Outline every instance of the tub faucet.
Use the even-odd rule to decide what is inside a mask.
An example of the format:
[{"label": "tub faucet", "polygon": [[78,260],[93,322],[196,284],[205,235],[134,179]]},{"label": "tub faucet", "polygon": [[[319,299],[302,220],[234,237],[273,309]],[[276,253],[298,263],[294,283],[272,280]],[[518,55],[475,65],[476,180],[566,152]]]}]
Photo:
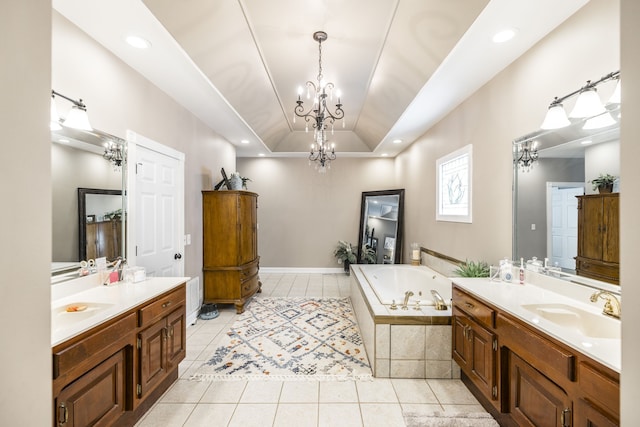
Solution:
[{"label": "tub faucet", "polygon": [[411,291],[407,291],[406,290],[403,304],[401,308],[404,310],[408,310],[408,308],[409,298],[415,294]]},{"label": "tub faucet", "polygon": [[621,313],[621,305],[619,300],[611,293],[607,291],[602,290],[596,292],[591,295],[590,300],[592,302],[597,302],[598,298],[602,298],[606,300],[603,309],[603,314],[612,317],[620,319]]},{"label": "tub faucet", "polygon": [[438,310],[447,310],[447,305],[445,301],[439,293],[435,290],[431,290],[431,293],[435,303],[435,309]]}]

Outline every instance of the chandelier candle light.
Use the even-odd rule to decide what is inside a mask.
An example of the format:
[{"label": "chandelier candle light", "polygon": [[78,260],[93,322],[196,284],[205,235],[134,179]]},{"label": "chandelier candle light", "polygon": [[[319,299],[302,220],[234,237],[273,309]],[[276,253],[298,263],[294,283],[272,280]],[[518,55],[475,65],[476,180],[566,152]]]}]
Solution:
[{"label": "chandelier candle light", "polygon": [[314,130],[314,142],[311,146],[309,161],[317,162],[316,167],[323,174],[330,166],[330,162],[336,159],[335,144],[328,145],[326,131],[330,125],[332,135],[335,121],[344,119],[339,90],[336,90],[337,102],[333,112],[327,108],[327,98],[333,100],[334,83],[327,83],[323,82],[322,65],[322,42],[327,40],[327,33],[323,31],[318,31],[313,34],[313,39],[318,42],[319,50],[319,69],[317,77],[317,82],[307,81],[305,85],[307,90],[307,99],[313,98],[313,103],[306,112],[301,97],[303,90],[302,86],[298,90],[298,98],[294,112],[293,122],[297,121],[295,116],[304,118],[306,122],[305,129],[308,133],[310,121]]}]

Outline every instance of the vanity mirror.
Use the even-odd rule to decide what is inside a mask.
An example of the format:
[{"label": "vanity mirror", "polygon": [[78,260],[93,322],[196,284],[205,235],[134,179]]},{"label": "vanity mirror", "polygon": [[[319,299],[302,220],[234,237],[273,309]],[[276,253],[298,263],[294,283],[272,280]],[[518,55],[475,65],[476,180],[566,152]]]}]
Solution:
[{"label": "vanity mirror", "polygon": [[[541,130],[524,136],[513,141],[514,184],[513,189],[513,257],[518,261],[521,257],[528,260],[535,256],[540,260],[549,258],[549,266],[560,267],[563,277],[576,282],[591,283],[591,279],[617,284],[619,231],[617,227],[617,211],[609,211],[611,222],[601,215],[597,221],[579,220],[579,203],[586,210],[585,198],[577,197],[586,194],[597,194],[590,182],[601,174],[620,175],[619,132],[620,107],[608,105],[607,110],[616,121],[613,125],[596,129],[584,130],[585,120],[574,120],[570,126],[552,130]],[[601,242],[596,245],[600,255],[589,254],[586,260],[577,247],[582,242],[582,251],[589,251],[593,241],[586,238],[596,238]],[[592,201],[599,202],[599,196],[587,196]],[[613,192],[618,192],[619,185],[617,181]],[[529,159],[529,166],[522,158]]]},{"label": "vanity mirror", "polygon": [[[358,247],[359,258],[358,263],[396,264],[401,262],[401,257],[403,226],[404,189],[397,190],[387,190],[366,192],[362,192],[361,210]],[[369,256],[364,253],[366,248]]]},{"label": "vanity mirror", "polygon": [[[52,282],[58,282],[65,273],[77,271],[80,260],[99,256],[99,252],[94,252],[96,243],[91,250],[79,242],[86,242],[86,236],[107,219],[111,228],[109,238],[101,242],[104,254],[108,259],[125,255],[124,222],[125,201],[122,194],[126,184],[126,170],[124,150],[125,143],[123,139],[96,130],[86,131],[64,127],[60,130],[52,131],[52,231],[52,277]],[[94,208],[94,198],[111,198],[107,205],[97,202],[98,206]],[[105,151],[110,151],[111,155],[105,156]],[[111,149],[105,150],[105,144]]]}]

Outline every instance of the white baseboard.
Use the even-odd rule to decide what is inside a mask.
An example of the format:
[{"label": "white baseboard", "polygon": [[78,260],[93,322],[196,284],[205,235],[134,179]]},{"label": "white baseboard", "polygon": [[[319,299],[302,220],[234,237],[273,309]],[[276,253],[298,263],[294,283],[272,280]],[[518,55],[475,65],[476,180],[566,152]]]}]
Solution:
[{"label": "white baseboard", "polygon": [[260,272],[267,274],[268,273],[282,273],[305,274],[335,274],[344,273],[344,268],[304,268],[282,267],[260,267]]}]

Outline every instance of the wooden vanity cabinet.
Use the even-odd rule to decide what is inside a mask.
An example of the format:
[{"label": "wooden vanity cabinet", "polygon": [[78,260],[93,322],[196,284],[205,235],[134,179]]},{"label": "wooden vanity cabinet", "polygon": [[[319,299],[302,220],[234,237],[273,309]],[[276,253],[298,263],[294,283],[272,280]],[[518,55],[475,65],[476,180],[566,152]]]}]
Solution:
[{"label": "wooden vanity cabinet", "polygon": [[238,314],[243,312],[246,301],[256,293],[261,291],[261,283],[259,279],[259,261],[257,241],[257,194],[245,191],[203,191],[203,255],[204,303],[234,303]]},{"label": "wooden vanity cabinet", "polygon": [[184,291],[176,290],[139,310],[140,327],[142,328],[137,337],[137,345],[139,365],[136,388],[136,404],[164,381],[171,372],[176,369],[180,361],[185,357],[186,349],[185,295]]},{"label": "wooden vanity cabinet", "polygon": [[[453,285],[452,357],[460,365],[463,381],[483,405],[503,425],[532,426],[585,427],[618,426],[620,417],[619,374],[582,353],[571,348],[526,323]],[[493,352],[488,351],[490,341]]]},{"label": "wooden vanity cabinet", "polygon": [[609,193],[578,196],[578,244],[576,262],[576,273],[579,275],[616,284],[619,284],[619,193]]},{"label": "wooden vanity cabinet", "polygon": [[456,288],[454,292],[452,343],[453,358],[467,375],[484,395],[488,396],[494,405],[499,409],[497,377],[497,354],[498,344],[496,335],[490,329],[494,323],[494,311],[478,300]]},{"label": "wooden vanity cabinet", "polygon": [[53,424],[57,427],[114,426],[132,426],[177,378],[179,362],[184,358],[186,345],[185,302],[185,283],[178,287],[93,328],[52,348],[53,374]]}]

